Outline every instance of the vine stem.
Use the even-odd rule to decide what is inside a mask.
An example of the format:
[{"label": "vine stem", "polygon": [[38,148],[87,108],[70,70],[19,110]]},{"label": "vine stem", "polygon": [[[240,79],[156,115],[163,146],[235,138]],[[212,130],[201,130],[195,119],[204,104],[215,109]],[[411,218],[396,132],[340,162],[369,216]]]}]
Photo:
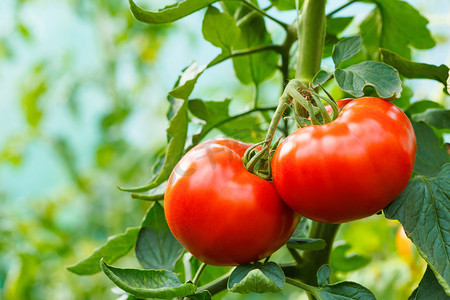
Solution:
[{"label": "vine stem", "polygon": [[317,291],[317,288],[313,286],[311,286],[300,281],[296,280],[286,277],[286,282],[292,285],[300,288],[306,291],[312,295],[317,298],[319,298],[319,295]]},{"label": "vine stem", "polygon": [[271,45],[266,45],[245,49],[232,51],[231,54],[222,56],[222,55],[219,56],[207,65],[207,69],[218,64],[228,59],[236,57],[248,55],[260,52],[267,51],[274,51],[279,53],[283,50],[282,49],[280,45],[269,44]]},{"label": "vine stem", "polygon": [[[201,133],[201,136],[197,139],[200,141],[212,130],[215,128],[239,118],[246,116],[253,113],[258,112],[271,111],[276,110],[276,107],[258,107],[251,109],[242,113],[232,116],[213,125],[208,128],[208,129]],[[186,148],[185,152],[187,152],[195,146],[194,144]]]},{"label": "vine stem", "polygon": [[199,267],[193,279],[193,284],[196,285],[197,285],[201,276],[207,265],[208,264],[202,263]]},{"label": "vine stem", "polygon": [[231,274],[231,272],[228,273],[207,284],[198,288],[198,291],[202,291],[207,290],[212,296],[222,291],[223,290],[227,289],[227,286],[228,280]]},{"label": "vine stem", "polygon": [[317,271],[323,264],[327,264],[329,261],[334,239],[336,235],[339,228],[340,224],[330,224],[317,222],[313,221],[310,229],[308,237],[311,238],[319,238],[325,240],[326,244],[325,248],[319,251],[309,251],[305,252],[303,256],[303,260],[302,269],[304,270],[301,277],[302,281],[308,284],[313,285],[317,285]]},{"label": "vine stem", "polygon": [[326,18],[325,15],[325,8],[326,0],[305,0],[302,9],[301,18],[299,24],[299,43],[297,65],[296,74],[296,78],[304,82],[311,82],[316,72],[320,69],[325,33]]},{"label": "vine stem", "polygon": [[[200,292],[206,290],[213,296],[214,295],[226,289],[227,289],[227,284],[232,271],[230,271],[230,272],[204,285],[198,288],[199,293]],[[285,265],[281,265],[281,267],[286,276],[293,277],[297,277],[303,272],[299,269],[298,265],[292,264],[287,264]]]},{"label": "vine stem", "polygon": [[[236,25],[239,26],[252,19],[252,17],[259,13],[259,12],[254,10],[252,11],[243,17],[241,19],[237,20]],[[267,11],[274,6],[271,3],[270,5],[262,9],[262,11],[266,12]]]},{"label": "vine stem", "polygon": [[353,3],[357,2],[357,0],[352,0],[334,10],[327,15],[327,19],[331,18],[333,15],[342,10]]},{"label": "vine stem", "polygon": [[291,102],[292,100],[290,96],[287,93],[283,92],[283,93],[279,99],[279,103],[272,118],[270,125],[265,138],[266,144],[268,147],[267,151],[271,150],[270,149],[270,146],[277,128],[278,124],[282,117],[284,112]]},{"label": "vine stem", "polygon": [[287,31],[288,29],[288,24],[285,23],[267,14],[265,10],[263,10],[256,5],[249,1],[245,0],[241,0],[243,3],[244,4],[254,10],[258,13],[268,18],[278,24],[282,27]]},{"label": "vine stem", "polygon": [[150,195],[145,195],[133,193],[132,192],[131,196],[133,199],[137,199],[147,201],[159,201],[164,199],[164,194]]}]

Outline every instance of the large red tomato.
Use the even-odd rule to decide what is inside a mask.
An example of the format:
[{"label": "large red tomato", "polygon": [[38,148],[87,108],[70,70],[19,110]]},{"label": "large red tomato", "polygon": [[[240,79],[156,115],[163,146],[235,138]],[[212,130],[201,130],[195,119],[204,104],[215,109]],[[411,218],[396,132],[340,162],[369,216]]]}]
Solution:
[{"label": "large red tomato", "polygon": [[264,180],[246,170],[241,159],[247,148],[252,145],[229,139],[207,141],[196,146],[185,155],[174,169],[169,179],[164,200],[166,218],[169,226],[176,239],[194,256],[207,264],[225,266],[244,264],[265,258],[281,247],[290,238],[298,223],[301,218],[282,201],[272,183]]},{"label": "large red tomato", "polygon": [[316,221],[330,223],[341,223],[367,217],[381,210],[403,191],[408,183],[413,170],[416,148],[416,140],[412,125],[404,113],[392,103],[378,98],[366,97],[356,99],[345,105],[339,117],[331,123],[301,128],[286,138],[278,147],[271,163],[274,184],[281,197],[289,206],[302,215]]}]

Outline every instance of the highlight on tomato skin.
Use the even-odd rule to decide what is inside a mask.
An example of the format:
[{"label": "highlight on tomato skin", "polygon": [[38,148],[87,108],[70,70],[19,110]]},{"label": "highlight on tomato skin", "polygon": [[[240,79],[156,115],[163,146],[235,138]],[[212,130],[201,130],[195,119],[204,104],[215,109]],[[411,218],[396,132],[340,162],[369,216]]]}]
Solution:
[{"label": "highlight on tomato skin", "polygon": [[293,209],[303,216],[316,221],[328,223],[342,223],[367,217],[381,210],[399,195],[408,184],[413,169],[416,150],[416,141],[413,127],[405,114],[393,104],[378,98],[364,97],[349,101],[344,107],[336,120],[327,124],[302,128],[289,135],[278,147],[271,162],[274,184],[282,199]]},{"label": "highlight on tomato skin", "polygon": [[231,266],[258,261],[270,255],[284,245],[297,227],[300,217],[282,201],[272,183],[262,179],[246,170],[241,159],[246,149],[252,145],[229,139],[223,139],[203,142],[190,150],[180,161],[174,169],[169,179],[164,200],[166,218],[170,229],[175,237],[194,257],[210,265],[223,266]]}]

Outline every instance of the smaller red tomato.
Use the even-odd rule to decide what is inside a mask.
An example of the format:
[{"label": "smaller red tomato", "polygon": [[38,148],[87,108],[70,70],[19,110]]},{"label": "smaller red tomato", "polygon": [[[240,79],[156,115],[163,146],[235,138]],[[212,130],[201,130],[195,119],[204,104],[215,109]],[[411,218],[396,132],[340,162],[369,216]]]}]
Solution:
[{"label": "smaller red tomato", "polygon": [[241,160],[245,152],[251,145],[229,139],[205,141],[191,149],[179,162],[170,176],[166,190],[165,199],[165,213],[168,224],[175,238],[196,258],[210,265],[227,266],[250,263],[265,258],[280,248],[290,237],[298,224],[300,217],[283,202],[277,193],[273,184],[247,171]]}]

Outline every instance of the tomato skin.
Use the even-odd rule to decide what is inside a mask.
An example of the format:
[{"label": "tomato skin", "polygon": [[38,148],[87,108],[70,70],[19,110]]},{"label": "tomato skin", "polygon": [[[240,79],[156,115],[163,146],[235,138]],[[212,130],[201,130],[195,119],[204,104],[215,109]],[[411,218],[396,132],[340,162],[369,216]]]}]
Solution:
[{"label": "tomato skin", "polygon": [[241,159],[245,151],[250,145],[230,139],[222,139],[203,142],[192,149],[182,158],[170,176],[166,190],[165,199],[165,214],[170,229],[177,240],[196,258],[210,265],[229,266],[257,261],[268,256],[280,248],[290,238],[298,223],[301,218],[282,201],[272,183],[262,179],[246,170]]},{"label": "tomato skin", "polygon": [[378,98],[365,97],[356,99],[345,105],[339,117],[331,123],[300,128],[284,140],[277,149],[271,163],[274,184],[281,197],[289,206],[302,215],[316,221],[328,223],[341,223],[363,218],[372,215],[385,207],[400,194],[407,185],[413,170],[416,150],[416,141],[413,128],[407,116],[397,107],[391,103]]}]

